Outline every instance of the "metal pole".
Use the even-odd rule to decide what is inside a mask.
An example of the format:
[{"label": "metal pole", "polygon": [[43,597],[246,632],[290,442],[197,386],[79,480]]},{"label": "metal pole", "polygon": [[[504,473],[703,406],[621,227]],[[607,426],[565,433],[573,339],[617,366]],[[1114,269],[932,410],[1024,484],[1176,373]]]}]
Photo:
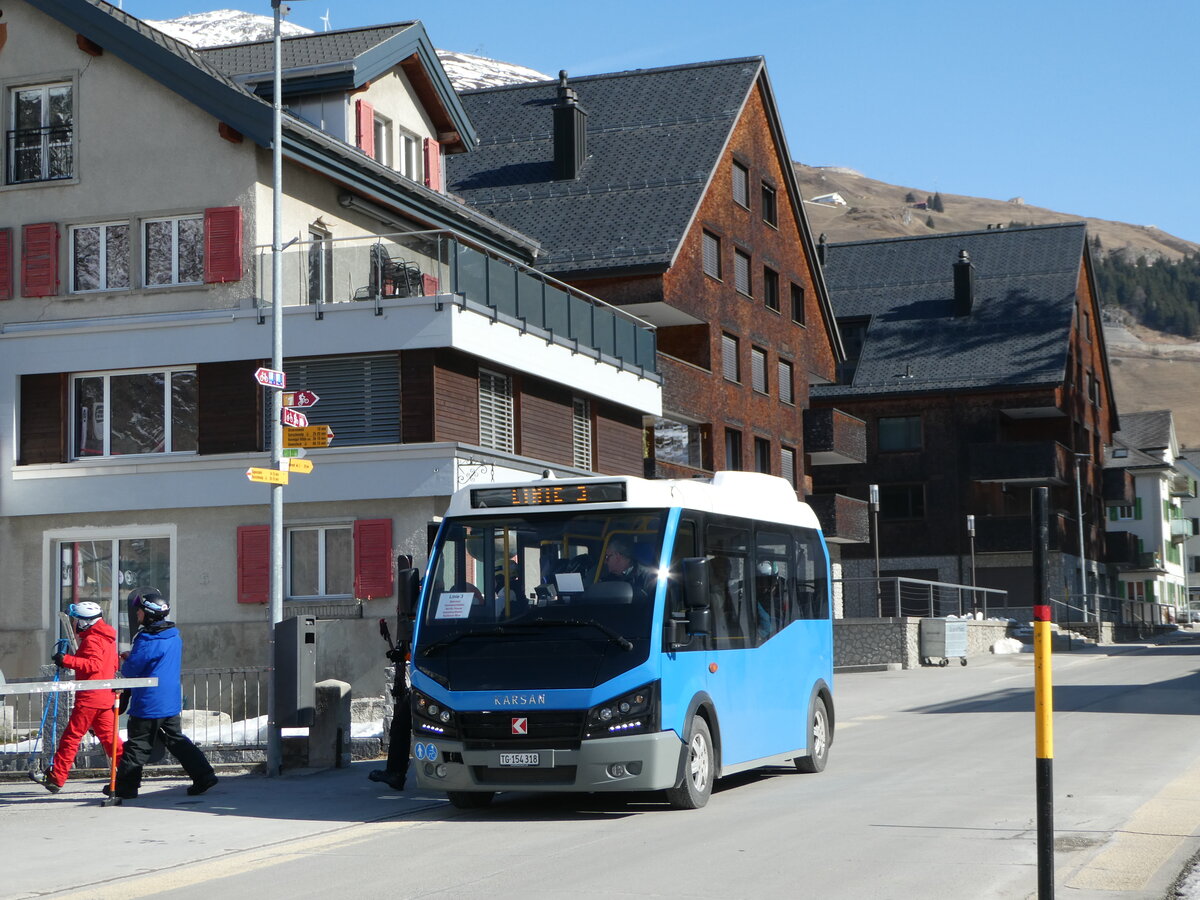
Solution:
[{"label": "metal pole", "polygon": [[[1078,529],[1079,543],[1079,569],[1081,593],[1081,604],[1083,611],[1083,622],[1088,621],[1087,608],[1086,553],[1082,506],[1082,497],[1080,471],[1080,464],[1081,458],[1090,459],[1090,454],[1075,453],[1075,473]],[[1099,610],[1096,609],[1096,621],[1099,622]]]},{"label": "metal pole", "polygon": [[[282,259],[282,239],[281,42],[281,0],[271,0],[274,16],[273,40],[273,171],[272,308],[272,370],[283,371],[282,341],[283,336],[281,303]],[[268,635],[270,676],[268,683],[267,775],[272,776],[279,774],[282,761],[281,733],[277,723],[277,703],[274,672],[276,664],[276,625],[282,621],[283,530],[283,484],[271,484],[271,563]],[[282,394],[281,390],[272,390],[272,467],[278,470],[283,467]]]},{"label": "metal pole", "polygon": [[869,499],[872,510],[874,557],[874,575],[878,614],[882,619],[882,599],[880,583],[879,538],[878,522],[879,502],[879,488],[877,484],[870,484],[869,489]]},{"label": "metal pole", "polygon": [[1054,814],[1052,777],[1053,761],[1052,680],[1051,657],[1051,605],[1047,595],[1049,530],[1048,519],[1048,488],[1036,487],[1033,498],[1033,575],[1035,679],[1035,768],[1037,839],[1038,900],[1054,900]]},{"label": "metal pole", "polygon": [[970,555],[970,583],[972,590],[972,609],[977,610],[979,606],[976,579],[975,544],[975,515],[967,515],[967,528],[969,537]]}]

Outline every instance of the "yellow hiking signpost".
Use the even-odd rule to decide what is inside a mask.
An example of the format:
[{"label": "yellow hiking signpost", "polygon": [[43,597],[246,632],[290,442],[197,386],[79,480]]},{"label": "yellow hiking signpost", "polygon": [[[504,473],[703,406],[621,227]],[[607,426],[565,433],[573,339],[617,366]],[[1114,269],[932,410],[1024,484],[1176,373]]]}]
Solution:
[{"label": "yellow hiking signpost", "polygon": [[310,425],[306,427],[294,428],[284,427],[283,432],[283,447],[288,448],[314,448],[327,447],[331,442],[334,436],[331,428],[327,425]]},{"label": "yellow hiking signpost", "polygon": [[283,485],[288,483],[288,472],[276,469],[251,467],[246,470],[246,475],[249,480],[253,482],[258,482]]},{"label": "yellow hiking signpost", "polygon": [[288,466],[288,471],[297,473],[306,474],[313,472],[314,465],[312,461],[307,459],[291,458],[287,460]]}]

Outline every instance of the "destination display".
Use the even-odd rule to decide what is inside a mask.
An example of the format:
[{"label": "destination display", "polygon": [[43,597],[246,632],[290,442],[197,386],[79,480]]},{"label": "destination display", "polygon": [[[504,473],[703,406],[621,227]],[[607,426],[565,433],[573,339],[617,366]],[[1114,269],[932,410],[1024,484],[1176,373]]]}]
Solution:
[{"label": "destination display", "polygon": [[499,488],[480,488],[471,490],[471,507],[476,508],[486,508],[623,502],[626,498],[626,484],[622,482],[591,483],[551,485],[545,484]]}]

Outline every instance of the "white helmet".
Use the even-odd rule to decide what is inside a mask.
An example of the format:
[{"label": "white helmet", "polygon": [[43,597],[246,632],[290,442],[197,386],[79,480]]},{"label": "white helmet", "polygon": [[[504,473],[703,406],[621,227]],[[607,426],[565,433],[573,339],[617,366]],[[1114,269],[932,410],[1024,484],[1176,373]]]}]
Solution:
[{"label": "white helmet", "polygon": [[102,617],[102,610],[98,603],[90,601],[85,601],[71,604],[68,609],[68,615],[77,620],[77,629],[83,630],[89,627]]}]

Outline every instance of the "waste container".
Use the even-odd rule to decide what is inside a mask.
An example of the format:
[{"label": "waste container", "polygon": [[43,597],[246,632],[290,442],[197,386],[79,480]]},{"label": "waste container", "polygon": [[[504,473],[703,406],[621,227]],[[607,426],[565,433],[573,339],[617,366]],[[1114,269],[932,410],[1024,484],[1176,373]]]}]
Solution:
[{"label": "waste container", "polygon": [[920,654],[923,665],[933,665],[936,659],[939,666],[946,666],[951,658],[959,657],[961,665],[967,665],[967,621],[943,618],[921,618],[919,634]]}]

